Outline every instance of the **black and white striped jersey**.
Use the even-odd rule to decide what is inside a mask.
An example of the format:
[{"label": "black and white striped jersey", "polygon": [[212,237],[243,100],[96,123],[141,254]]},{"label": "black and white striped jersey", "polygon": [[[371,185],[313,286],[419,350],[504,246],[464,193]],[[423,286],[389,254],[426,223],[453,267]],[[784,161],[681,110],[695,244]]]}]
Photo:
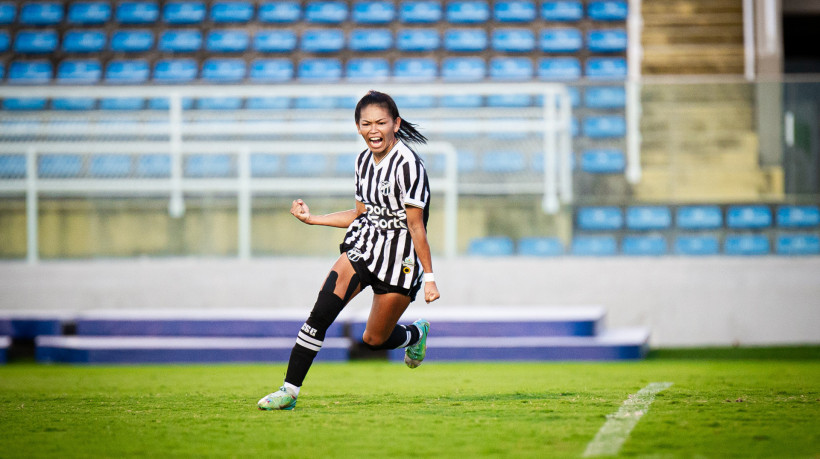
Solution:
[{"label": "black and white striped jersey", "polygon": [[422,208],[426,227],[429,214],[430,192],[427,174],[422,159],[400,140],[393,148],[377,165],[374,160],[372,152],[368,149],[358,155],[356,161],[356,200],[363,203],[366,209],[348,228],[343,244],[351,261],[363,260],[374,275],[388,284],[408,289],[421,281],[422,269],[407,227],[406,207],[410,206]]}]

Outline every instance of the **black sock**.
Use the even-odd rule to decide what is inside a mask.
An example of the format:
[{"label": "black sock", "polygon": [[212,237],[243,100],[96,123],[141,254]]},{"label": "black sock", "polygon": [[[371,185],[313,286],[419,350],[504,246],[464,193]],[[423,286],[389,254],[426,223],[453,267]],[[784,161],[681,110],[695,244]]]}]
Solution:
[{"label": "black sock", "polygon": [[418,342],[420,335],[418,328],[414,325],[410,325],[406,326],[397,324],[386,341],[380,345],[376,346],[366,345],[372,350],[378,350],[395,349],[409,346]]},{"label": "black sock", "polygon": [[343,300],[334,294],[326,291],[320,291],[315,305],[308,319],[302,327],[297,336],[296,343],[293,348],[290,357],[284,381],[300,388],[314,359],[322,347],[326,332],[343,308],[345,304]]}]

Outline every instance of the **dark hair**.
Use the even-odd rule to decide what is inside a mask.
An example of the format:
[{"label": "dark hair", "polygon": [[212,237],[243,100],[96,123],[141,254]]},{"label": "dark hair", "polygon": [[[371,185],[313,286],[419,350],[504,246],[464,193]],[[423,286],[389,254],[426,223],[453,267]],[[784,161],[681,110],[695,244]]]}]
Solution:
[{"label": "dark hair", "polygon": [[[361,118],[361,112],[364,107],[371,105],[377,105],[387,110],[393,120],[400,117],[398,108],[392,97],[387,94],[379,92],[371,89],[367,94],[360,99],[355,108],[355,119],[357,126]],[[416,129],[416,125],[403,118],[398,131],[395,136],[404,142],[421,143],[423,144],[427,142],[427,138]]]}]

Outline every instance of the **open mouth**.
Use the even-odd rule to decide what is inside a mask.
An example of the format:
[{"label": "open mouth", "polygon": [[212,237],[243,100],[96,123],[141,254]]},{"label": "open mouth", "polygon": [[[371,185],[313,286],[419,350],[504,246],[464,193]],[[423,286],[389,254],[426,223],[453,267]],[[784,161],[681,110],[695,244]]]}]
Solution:
[{"label": "open mouth", "polygon": [[381,137],[369,137],[368,139],[371,146],[371,148],[378,148],[382,146],[385,140]]}]

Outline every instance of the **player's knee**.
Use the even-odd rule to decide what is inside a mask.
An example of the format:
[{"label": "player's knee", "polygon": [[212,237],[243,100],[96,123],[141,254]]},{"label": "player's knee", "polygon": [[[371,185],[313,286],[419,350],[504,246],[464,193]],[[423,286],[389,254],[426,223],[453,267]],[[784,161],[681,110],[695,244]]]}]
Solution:
[{"label": "player's knee", "polygon": [[386,339],[385,337],[375,334],[367,330],[366,329],[362,336],[362,340],[366,346],[372,350],[377,350],[385,343]]}]

